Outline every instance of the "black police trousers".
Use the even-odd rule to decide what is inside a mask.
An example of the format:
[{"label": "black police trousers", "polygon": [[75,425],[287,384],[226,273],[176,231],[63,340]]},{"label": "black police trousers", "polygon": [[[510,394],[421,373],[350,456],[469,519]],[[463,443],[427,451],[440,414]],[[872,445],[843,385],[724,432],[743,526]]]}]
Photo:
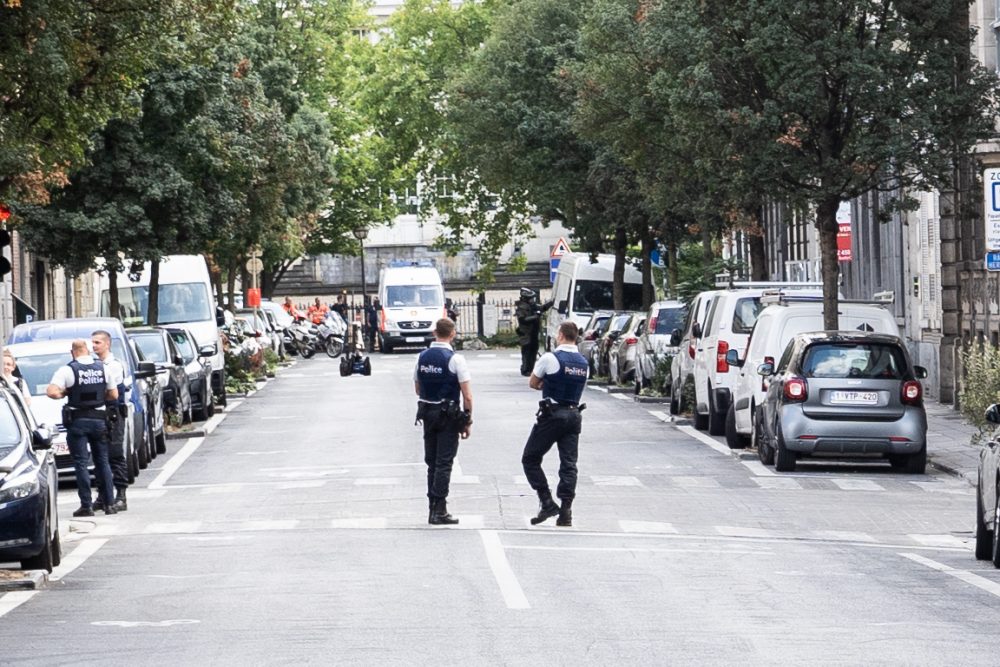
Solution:
[{"label": "black police trousers", "polygon": [[548,481],[541,466],[543,458],[555,443],[558,447],[560,460],[559,481],[556,494],[558,498],[572,500],[575,496],[577,480],[578,441],[582,423],[582,417],[580,411],[574,407],[562,406],[554,406],[549,413],[540,415],[532,429],[522,454],[522,464],[525,475],[531,487],[536,491],[549,490]]},{"label": "black police trousers", "polygon": [[531,374],[538,356],[539,343],[536,335],[533,340],[528,343],[521,346],[521,374],[527,376]]},{"label": "black police trousers", "polygon": [[125,488],[129,486],[128,476],[129,472],[125,449],[125,423],[126,417],[119,416],[117,420],[108,422],[109,450],[109,461],[112,473],[114,488]]},{"label": "black police trousers", "polygon": [[442,413],[442,406],[427,404],[422,417],[425,458],[427,473],[428,498],[432,500],[445,499],[449,495],[450,477],[459,442],[459,433],[451,422]]}]

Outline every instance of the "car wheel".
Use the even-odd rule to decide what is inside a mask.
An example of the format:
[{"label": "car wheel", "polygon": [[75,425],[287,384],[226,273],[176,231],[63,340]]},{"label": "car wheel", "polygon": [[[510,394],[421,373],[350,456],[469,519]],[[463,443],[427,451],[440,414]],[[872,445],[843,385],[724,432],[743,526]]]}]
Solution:
[{"label": "car wheel", "polygon": [[708,431],[710,435],[724,435],[726,431],[725,420],[726,422],[726,415],[716,409],[714,401],[712,397],[712,389],[709,385],[709,412],[707,417],[708,425]]},{"label": "car wheel", "polygon": [[148,438],[148,429],[143,429],[143,441],[141,445],[136,448],[137,454],[137,464],[140,470],[143,470],[147,468],[150,460],[148,454],[148,444],[146,441]]},{"label": "car wheel", "polygon": [[157,452],[155,441],[155,437],[153,431],[152,424],[148,422],[147,427],[146,443],[148,459],[151,463],[156,458]]},{"label": "car wheel", "polygon": [[161,431],[162,432],[154,437],[155,447],[156,454],[166,454],[166,444],[165,433]]},{"label": "car wheel", "polygon": [[380,340],[380,349],[383,354],[391,354],[393,349],[392,345],[383,337]]},{"label": "car wheel", "polygon": [[133,444],[133,448],[128,457],[128,480],[130,485],[134,483],[139,474],[139,465],[138,456]]},{"label": "car wheel", "polygon": [[736,429],[735,418],[735,409],[732,404],[727,413],[725,425],[725,430],[726,442],[730,449],[744,449],[748,447],[750,439],[746,436],[738,433]]},{"label": "car wheel", "polygon": [[693,417],[694,427],[698,430],[704,431],[708,428],[709,418],[708,414],[704,415],[697,412],[697,407],[695,407],[693,411]]},{"label": "car wheel", "polygon": [[371,376],[371,366],[370,361],[367,357],[363,363],[363,367],[362,374],[365,376]]},{"label": "car wheel", "polygon": [[208,411],[209,407],[212,403],[208,393],[206,392],[203,386],[198,395],[199,408],[192,410],[192,419],[199,421],[206,421],[209,417]]},{"label": "car wheel", "polygon": [[919,453],[908,455],[906,458],[902,470],[908,474],[925,474],[926,468],[926,444]]},{"label": "car wheel", "polygon": [[52,543],[52,562],[53,566],[58,567],[61,563],[61,540],[59,535],[58,520],[54,532],[54,537]]},{"label": "car wheel", "polygon": [[22,569],[27,570],[44,570],[51,573],[54,567],[53,558],[53,543],[51,525],[49,510],[46,510],[44,529],[44,543],[42,549],[37,555],[20,560]]},{"label": "car wheel", "polygon": [[753,444],[757,450],[759,460],[765,465],[774,465],[774,449],[770,442],[764,426],[764,420],[762,416],[762,410],[758,408],[754,408],[752,422],[752,434]]},{"label": "car wheel", "polygon": [[775,470],[783,472],[791,472],[795,470],[797,457],[795,452],[788,450],[785,445],[781,428],[779,424],[776,430],[775,445]]},{"label": "car wheel", "polygon": [[[992,543],[991,556],[990,560],[991,560],[995,568],[1000,568],[1000,531],[994,530],[993,533],[994,538]],[[997,527],[997,520],[1000,515],[1000,493],[997,493],[994,504],[994,510],[993,514],[994,518],[994,526]]]},{"label": "car wheel", "polygon": [[681,403],[680,390],[675,385],[671,385],[671,393],[669,409],[671,415],[678,415],[681,411]]},{"label": "car wheel", "polygon": [[994,538],[994,531],[988,530],[985,522],[983,518],[983,511],[981,487],[981,482],[977,486],[976,521],[975,544],[975,557],[979,560],[990,560],[992,554]]}]

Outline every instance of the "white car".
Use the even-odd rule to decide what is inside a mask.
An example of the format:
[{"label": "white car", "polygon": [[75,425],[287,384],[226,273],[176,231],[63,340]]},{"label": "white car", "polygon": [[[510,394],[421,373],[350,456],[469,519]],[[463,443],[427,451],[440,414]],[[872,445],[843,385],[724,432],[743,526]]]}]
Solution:
[{"label": "white car", "polygon": [[[822,298],[783,294],[775,298],[764,296],[762,300],[765,307],[759,314],[744,355],[733,349],[729,350],[727,361],[730,367],[737,367],[737,377],[733,390],[731,406],[727,415],[725,430],[727,444],[732,448],[741,448],[750,445],[755,432],[757,412],[763,404],[767,391],[767,379],[757,373],[759,365],[768,363],[773,366],[794,336],[798,334],[824,330]],[[839,310],[839,329],[900,336],[895,317],[883,306],[872,303],[854,303],[842,300]]]},{"label": "white car", "polygon": [[[690,406],[686,405],[685,387],[694,383],[694,366],[699,339],[702,335],[709,311],[715,299],[722,292],[717,289],[698,293],[691,301],[683,327],[671,332],[669,344],[677,350],[671,362],[671,394],[670,412],[675,415],[686,411]],[[694,420],[698,420],[697,411]]]},{"label": "white car", "polygon": [[[653,302],[646,315],[644,328],[638,338],[636,353],[635,390],[637,394],[650,384],[655,374],[657,364],[666,357],[673,357],[678,349],[670,345],[671,333],[683,326],[687,310],[682,302],[674,300]],[[670,387],[656,387],[655,389],[662,391]]]}]

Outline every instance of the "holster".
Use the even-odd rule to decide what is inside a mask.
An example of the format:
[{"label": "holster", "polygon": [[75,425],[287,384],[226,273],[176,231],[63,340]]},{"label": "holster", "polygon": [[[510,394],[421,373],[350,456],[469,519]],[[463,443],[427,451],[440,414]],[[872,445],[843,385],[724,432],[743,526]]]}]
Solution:
[{"label": "holster", "polygon": [[106,420],[109,424],[117,422],[119,418],[119,407],[116,402],[110,402],[106,404]]},{"label": "holster", "polygon": [[442,420],[444,425],[449,428],[459,431],[464,431],[470,420],[469,413],[461,409],[460,404],[456,401],[448,401],[442,405]]},{"label": "holster", "polygon": [[69,427],[73,420],[73,410],[68,405],[64,404],[61,409],[62,418],[63,426],[67,428]]}]

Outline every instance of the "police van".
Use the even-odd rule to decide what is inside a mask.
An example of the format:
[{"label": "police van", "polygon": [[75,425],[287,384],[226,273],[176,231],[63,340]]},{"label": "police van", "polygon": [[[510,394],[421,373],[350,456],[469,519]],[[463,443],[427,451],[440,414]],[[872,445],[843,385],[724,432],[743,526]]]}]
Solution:
[{"label": "police van", "polygon": [[378,296],[382,306],[379,315],[379,335],[381,352],[388,353],[398,347],[416,346],[427,347],[434,339],[433,331],[436,321],[446,316],[444,292],[440,274],[431,262],[426,260],[411,262],[395,260],[380,270]]}]

